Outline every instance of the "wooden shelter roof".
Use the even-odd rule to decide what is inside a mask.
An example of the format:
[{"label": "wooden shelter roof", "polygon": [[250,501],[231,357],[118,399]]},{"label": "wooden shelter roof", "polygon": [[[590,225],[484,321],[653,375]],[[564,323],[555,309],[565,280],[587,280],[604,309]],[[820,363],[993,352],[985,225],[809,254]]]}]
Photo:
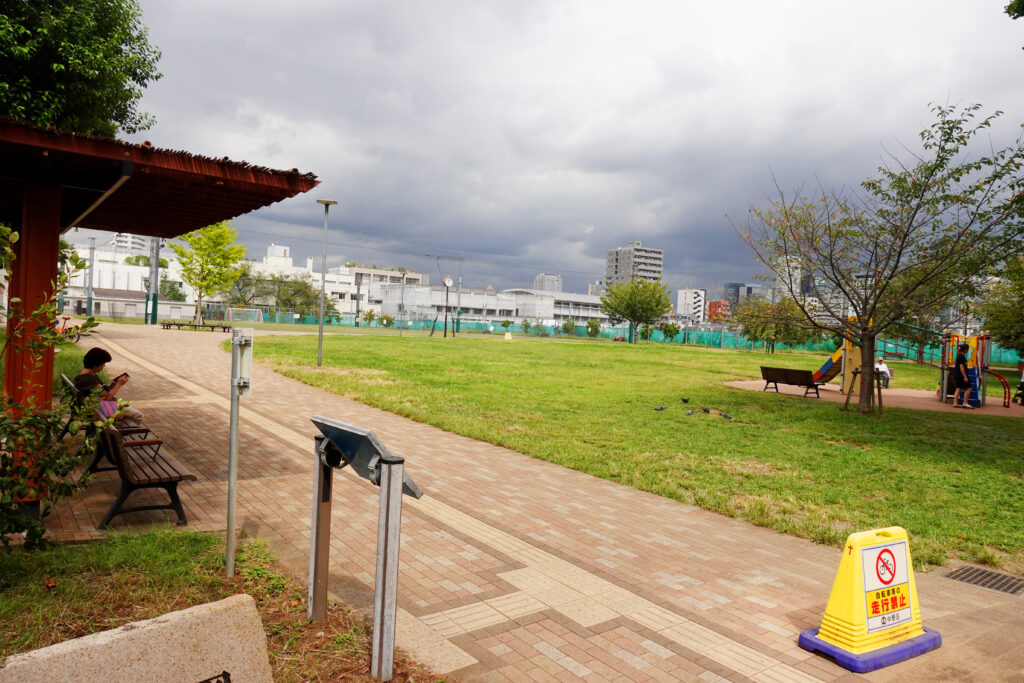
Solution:
[{"label": "wooden shelter roof", "polygon": [[169,238],[246,213],[312,189],[319,183],[314,174],[270,169],[224,158],[214,159],[189,153],[155,148],[148,143],[138,144],[44,128],[0,117],[0,221],[16,227],[21,225],[23,189],[27,184],[61,187],[60,229],[80,227]]}]

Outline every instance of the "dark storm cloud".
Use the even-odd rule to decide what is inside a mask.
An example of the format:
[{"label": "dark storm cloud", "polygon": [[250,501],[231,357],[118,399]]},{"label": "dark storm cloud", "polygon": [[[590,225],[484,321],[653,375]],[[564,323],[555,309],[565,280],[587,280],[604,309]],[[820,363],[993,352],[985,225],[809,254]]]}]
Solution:
[{"label": "dark storm cloud", "polygon": [[316,191],[234,221],[255,258],[271,241],[292,246],[294,255],[319,255],[322,212],[313,199],[327,196],[341,202],[331,212],[330,261],[406,265],[438,275],[437,255],[463,255],[463,261],[441,261],[446,274],[461,268],[467,286],[528,286],[537,272],[562,273],[568,288],[579,290],[602,275],[606,251],[634,239],[666,251],[666,282],[675,288],[750,279],[757,269],[726,216],[742,221],[750,204],[763,203],[777,182],[786,189],[813,182],[853,186],[881,163],[883,150],[915,145],[917,131],[929,124],[928,102],[979,103],[1006,110],[1010,121],[1024,120],[1023,96],[1010,74],[1021,55],[1022,32],[994,4],[953,2],[765,3],[587,2],[231,2],[143,0],[144,18],[162,51],[164,79],[148,89],[143,104],[160,122],[143,136],[156,145],[318,173],[323,183]]}]

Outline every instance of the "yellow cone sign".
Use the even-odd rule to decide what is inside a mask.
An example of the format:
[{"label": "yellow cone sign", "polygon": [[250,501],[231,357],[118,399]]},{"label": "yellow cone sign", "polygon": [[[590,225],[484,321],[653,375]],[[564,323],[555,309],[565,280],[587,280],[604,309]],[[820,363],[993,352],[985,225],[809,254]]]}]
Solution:
[{"label": "yellow cone sign", "polygon": [[906,531],[898,526],[852,534],[848,537],[820,628],[810,629],[800,635],[800,647],[833,657],[842,666],[852,671],[863,673],[907,659],[941,646],[941,635],[922,626],[912,563]]}]

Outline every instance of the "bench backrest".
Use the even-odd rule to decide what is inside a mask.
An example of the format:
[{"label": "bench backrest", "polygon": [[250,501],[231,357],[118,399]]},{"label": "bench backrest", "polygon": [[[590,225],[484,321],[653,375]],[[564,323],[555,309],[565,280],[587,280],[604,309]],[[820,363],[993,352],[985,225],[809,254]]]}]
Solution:
[{"label": "bench backrest", "polygon": [[813,373],[807,370],[793,369],[786,369],[785,373],[787,377],[787,383],[798,385],[808,385],[813,384]]},{"label": "bench backrest", "polygon": [[124,453],[123,440],[123,436],[114,428],[109,426],[102,429],[96,448],[103,449],[109,461],[115,464],[121,477],[127,479],[128,477],[130,465]]},{"label": "bench backrest", "polygon": [[70,394],[75,400],[75,401],[80,403],[84,397],[75,384],[67,375],[61,373],[60,376],[62,381],[66,386]]},{"label": "bench backrest", "polygon": [[810,385],[814,383],[812,372],[807,370],[760,366],[762,377],[766,382],[782,382],[786,384],[790,384],[804,386]]}]

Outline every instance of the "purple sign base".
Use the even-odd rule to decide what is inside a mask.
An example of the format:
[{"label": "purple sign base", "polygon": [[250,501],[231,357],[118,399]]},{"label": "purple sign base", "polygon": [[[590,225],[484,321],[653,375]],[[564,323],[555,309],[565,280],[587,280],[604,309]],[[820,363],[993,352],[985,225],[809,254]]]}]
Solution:
[{"label": "purple sign base", "polygon": [[856,673],[865,673],[898,663],[940,647],[942,642],[941,635],[936,631],[926,628],[923,634],[899,643],[860,654],[854,654],[836,645],[825,641],[818,637],[820,626],[801,632],[798,642],[799,646],[808,651],[820,653],[833,659],[842,667]]}]

